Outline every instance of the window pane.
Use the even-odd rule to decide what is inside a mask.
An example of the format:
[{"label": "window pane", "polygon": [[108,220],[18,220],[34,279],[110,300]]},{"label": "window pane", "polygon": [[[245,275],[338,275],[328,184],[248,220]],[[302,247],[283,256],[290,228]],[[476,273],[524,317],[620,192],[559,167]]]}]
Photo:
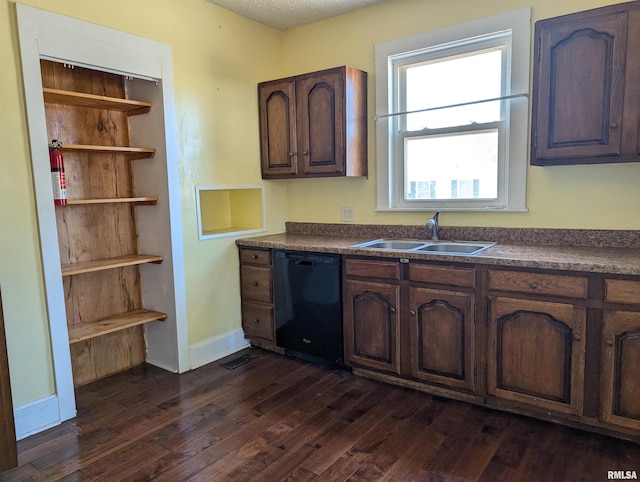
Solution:
[{"label": "window pane", "polygon": [[[406,110],[410,111],[456,104],[492,98],[501,97],[502,85],[502,50],[493,50],[464,56],[451,57],[413,65],[406,68]],[[500,120],[500,101],[492,102],[407,115],[407,130],[412,131],[430,128],[430,129],[490,122]]]},{"label": "window pane", "polygon": [[498,159],[498,129],[484,131],[436,136],[414,137],[405,139],[405,186],[404,199],[435,199],[439,200],[462,199],[497,199]]}]

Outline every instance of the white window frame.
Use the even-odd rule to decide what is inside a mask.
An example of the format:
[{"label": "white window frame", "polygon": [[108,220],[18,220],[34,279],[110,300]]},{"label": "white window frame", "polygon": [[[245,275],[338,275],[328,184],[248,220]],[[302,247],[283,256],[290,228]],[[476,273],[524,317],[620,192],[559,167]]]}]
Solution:
[{"label": "white window frame", "polygon": [[[528,150],[528,125],[529,107],[528,96],[530,72],[531,8],[524,9],[389,42],[375,46],[377,191],[377,211],[431,211],[436,210],[526,212],[526,181]],[[396,123],[394,114],[396,107],[394,100],[394,85],[395,65],[401,64],[398,59],[407,58],[413,53],[420,55],[424,50],[448,44],[459,44],[506,31],[511,31],[510,71],[507,75],[506,96],[517,96],[503,102],[507,105],[508,135],[501,138],[504,164],[499,166],[498,185],[498,198],[494,200],[481,199],[453,200],[404,200],[404,158],[394,141],[393,130]]]}]

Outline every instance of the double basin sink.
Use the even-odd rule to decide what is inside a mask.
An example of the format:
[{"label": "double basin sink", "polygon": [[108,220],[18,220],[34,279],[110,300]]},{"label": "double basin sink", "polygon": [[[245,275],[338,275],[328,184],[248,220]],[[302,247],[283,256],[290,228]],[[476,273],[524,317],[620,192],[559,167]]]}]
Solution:
[{"label": "double basin sink", "polygon": [[483,242],[451,241],[439,240],[419,240],[397,239],[377,239],[362,243],[351,245],[350,248],[384,250],[403,251],[444,254],[457,255],[474,255],[496,244],[497,243]]}]

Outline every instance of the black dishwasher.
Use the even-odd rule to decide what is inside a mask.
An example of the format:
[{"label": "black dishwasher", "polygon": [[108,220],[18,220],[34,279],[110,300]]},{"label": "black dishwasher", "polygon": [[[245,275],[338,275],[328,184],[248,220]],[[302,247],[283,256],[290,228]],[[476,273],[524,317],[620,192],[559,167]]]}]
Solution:
[{"label": "black dishwasher", "polygon": [[326,365],[339,366],[343,365],[343,359],[340,255],[294,251],[274,250],[273,264],[276,335],[276,344],[284,349],[287,355]]}]

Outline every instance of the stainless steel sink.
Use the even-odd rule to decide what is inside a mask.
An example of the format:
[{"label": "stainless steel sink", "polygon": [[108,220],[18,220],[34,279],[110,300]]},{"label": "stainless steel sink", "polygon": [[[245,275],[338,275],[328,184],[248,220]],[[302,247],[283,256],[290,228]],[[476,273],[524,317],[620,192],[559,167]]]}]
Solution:
[{"label": "stainless steel sink", "polygon": [[485,249],[494,245],[496,243],[478,242],[473,242],[434,240],[384,239],[377,239],[349,246],[352,248],[365,249],[393,250],[398,251],[425,252],[437,254],[464,255],[474,255]]},{"label": "stainless steel sink", "polygon": [[374,249],[405,250],[410,250],[424,246],[425,242],[421,241],[417,241],[396,239],[384,239],[380,240],[376,240],[356,245],[350,247],[356,247]]},{"label": "stainless steel sink", "polygon": [[461,254],[474,255],[487,248],[494,245],[496,243],[447,242],[438,242],[440,243],[425,245],[417,248],[416,251],[432,252],[446,254]]}]

